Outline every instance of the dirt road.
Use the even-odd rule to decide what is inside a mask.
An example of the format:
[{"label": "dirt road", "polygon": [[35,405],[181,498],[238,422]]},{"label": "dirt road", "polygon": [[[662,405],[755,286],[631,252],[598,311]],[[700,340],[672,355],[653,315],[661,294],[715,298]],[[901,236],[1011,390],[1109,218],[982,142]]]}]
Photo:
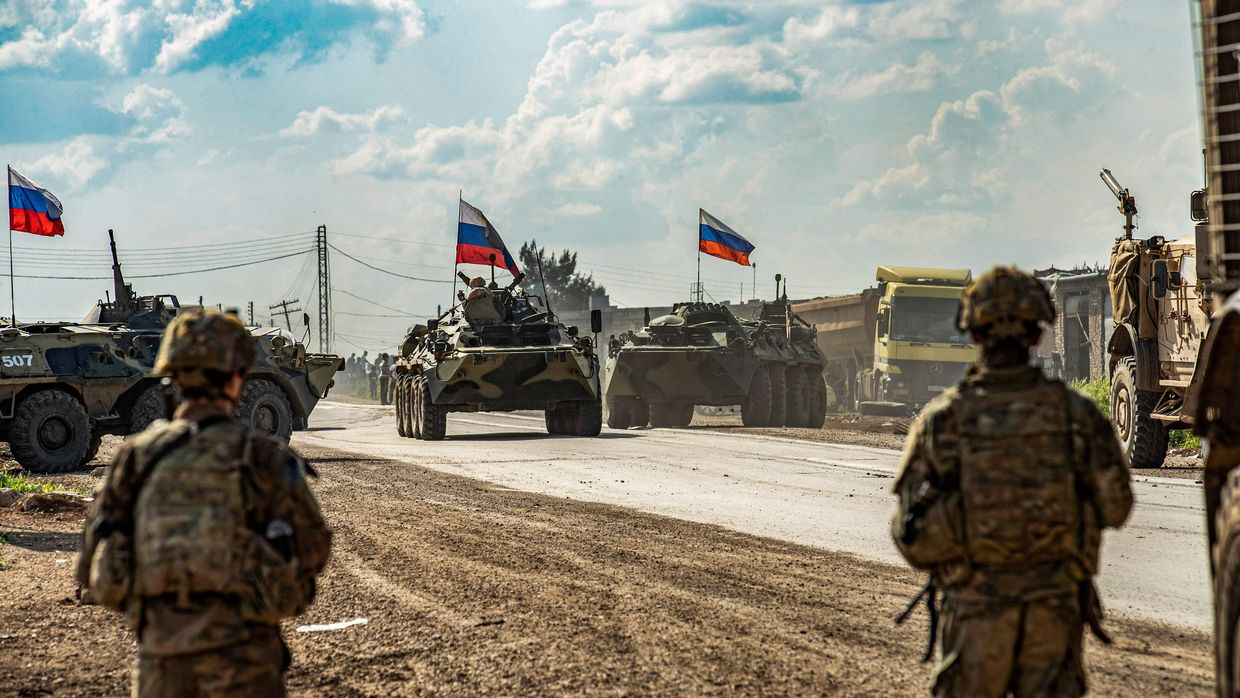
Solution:
[{"label": "dirt road", "polygon": [[[518,491],[413,465],[309,447],[305,450],[323,476],[313,486],[338,537],[316,606],[287,630],[296,660],[289,680],[296,696],[437,695],[924,695],[930,669],[916,661],[922,650],[924,618],[897,630],[890,619],[917,587],[917,578],[904,569],[843,554],[602,504]],[[132,647],[117,618],[100,608],[75,604],[69,575],[79,515],[37,516],[0,509],[4,593],[0,600],[0,686],[10,695],[124,695]],[[1109,624],[1118,644],[1108,649],[1092,643],[1087,653],[1095,696],[1206,695],[1210,689],[1207,635],[1201,632],[1118,618]],[[526,452],[531,463],[549,440],[523,441],[510,433],[486,438],[497,446]],[[298,633],[298,624],[347,621],[360,617],[369,623],[329,632]]]},{"label": "dirt road", "polygon": [[[891,481],[899,459],[898,451],[770,436],[688,429],[605,430],[597,439],[547,438],[542,418],[501,414],[466,414],[450,416],[447,441],[425,442],[398,438],[389,408],[324,403],[314,412],[313,431],[298,435],[300,442],[409,462],[526,491],[630,507],[676,518],[721,525],[741,532],[855,554],[882,562],[901,563],[887,532],[892,506]],[[1180,479],[1141,477],[1136,484],[1137,507],[1126,528],[1107,537],[1099,582],[1110,609],[1203,629],[1210,627],[1210,600],[1200,484]]]}]

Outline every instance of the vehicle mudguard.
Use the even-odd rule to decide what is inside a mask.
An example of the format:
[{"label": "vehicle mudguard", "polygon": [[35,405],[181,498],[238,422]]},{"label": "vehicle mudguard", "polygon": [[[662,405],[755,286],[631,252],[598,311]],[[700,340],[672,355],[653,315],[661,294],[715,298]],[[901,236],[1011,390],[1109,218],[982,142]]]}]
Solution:
[{"label": "vehicle mudguard", "polygon": [[1107,349],[1112,359],[1109,366],[1109,374],[1113,373],[1117,357],[1135,356],[1137,365],[1137,389],[1142,390],[1161,390],[1160,382],[1157,341],[1152,339],[1140,339],[1136,328],[1130,322],[1117,325],[1108,342]]}]

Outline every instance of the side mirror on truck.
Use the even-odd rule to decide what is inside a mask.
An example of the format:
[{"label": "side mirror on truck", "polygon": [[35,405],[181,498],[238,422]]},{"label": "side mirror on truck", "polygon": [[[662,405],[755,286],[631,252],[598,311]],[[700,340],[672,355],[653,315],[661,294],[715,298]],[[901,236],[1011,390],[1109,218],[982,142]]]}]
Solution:
[{"label": "side mirror on truck", "polygon": [[1190,218],[1195,222],[1204,222],[1208,220],[1208,208],[1207,203],[1206,190],[1202,189],[1193,191],[1190,195]]},{"label": "side mirror on truck", "polygon": [[889,330],[889,313],[886,309],[879,312],[876,318],[877,332],[877,337],[887,337]]},{"label": "side mirror on truck", "polygon": [[1151,265],[1150,296],[1157,299],[1162,299],[1166,297],[1171,283],[1169,268],[1166,260],[1154,260]]},{"label": "side mirror on truck", "polygon": [[590,312],[590,325],[592,334],[597,334],[601,333],[603,328],[602,323],[602,311],[599,309],[595,309]]}]

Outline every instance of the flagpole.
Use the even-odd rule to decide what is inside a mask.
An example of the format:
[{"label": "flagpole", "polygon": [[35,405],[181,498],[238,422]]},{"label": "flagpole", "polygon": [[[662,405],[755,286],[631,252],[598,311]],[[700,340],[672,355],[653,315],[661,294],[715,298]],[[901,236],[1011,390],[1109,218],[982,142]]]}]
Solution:
[{"label": "flagpole", "polygon": [[697,250],[697,265],[696,294],[695,300],[699,302],[702,300],[701,269],[701,231],[702,209],[699,207],[699,244]]},{"label": "flagpole", "polygon": [[[9,210],[9,238],[8,242],[9,246],[10,278],[11,312],[11,316],[10,320],[11,326],[16,327],[14,266],[13,257],[13,237],[12,204],[10,201]],[[7,172],[6,187],[11,187],[12,179],[12,174],[11,165],[6,165]]]},{"label": "flagpole", "polygon": [[452,277],[453,286],[449,306],[450,308],[455,305],[457,294],[456,290],[457,278],[457,271],[459,264],[456,260],[459,253],[459,240],[460,218],[460,212],[463,201],[463,189],[458,189],[458,217],[457,234],[458,240],[454,247],[454,267]]}]

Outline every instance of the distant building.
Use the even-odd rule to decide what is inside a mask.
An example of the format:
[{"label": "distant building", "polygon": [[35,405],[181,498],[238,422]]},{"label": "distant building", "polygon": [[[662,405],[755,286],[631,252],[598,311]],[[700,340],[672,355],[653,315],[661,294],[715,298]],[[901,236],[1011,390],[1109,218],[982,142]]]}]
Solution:
[{"label": "distant building", "polygon": [[1044,335],[1035,352],[1048,374],[1066,380],[1090,380],[1108,377],[1107,342],[1114,327],[1106,270],[1095,268],[1079,268],[1065,270],[1053,268],[1035,271],[1035,276],[1041,280],[1049,290],[1057,311],[1056,321]]}]

